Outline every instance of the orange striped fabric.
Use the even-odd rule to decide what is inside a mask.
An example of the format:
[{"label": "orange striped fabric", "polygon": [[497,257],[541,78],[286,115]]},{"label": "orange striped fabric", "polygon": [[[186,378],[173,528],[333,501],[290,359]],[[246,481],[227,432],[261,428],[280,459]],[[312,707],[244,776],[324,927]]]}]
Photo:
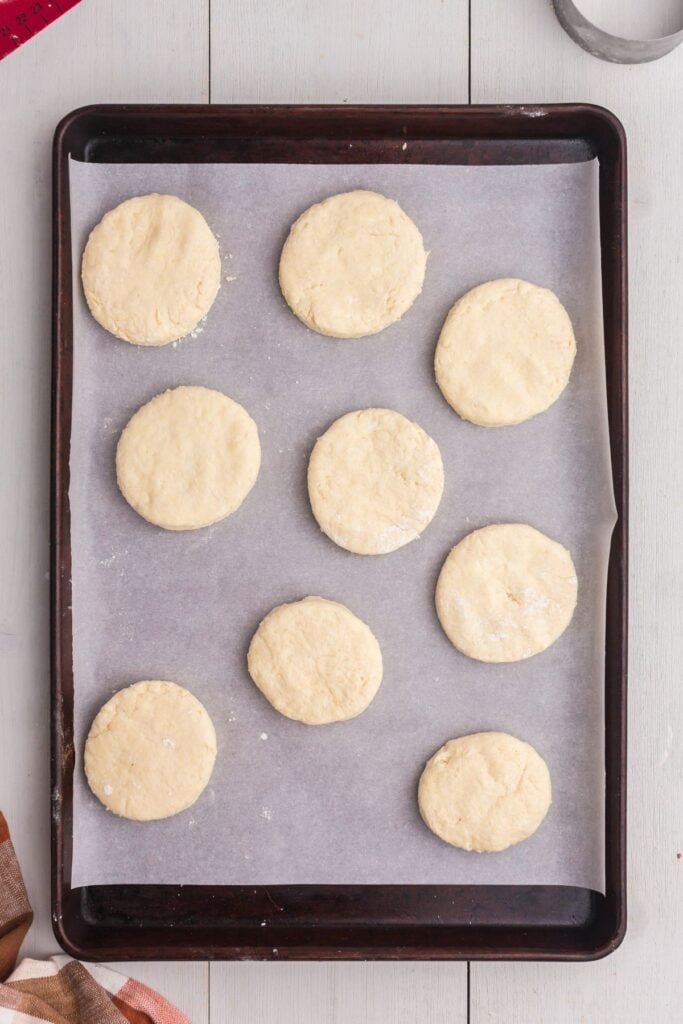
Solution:
[{"label": "orange striped fabric", "polygon": [[187,1017],[160,995],[143,984],[101,965],[88,965],[63,955],[44,961],[25,959],[15,968],[20,946],[32,920],[32,912],[5,818],[0,811],[0,1024],[126,1024],[192,1024]]}]

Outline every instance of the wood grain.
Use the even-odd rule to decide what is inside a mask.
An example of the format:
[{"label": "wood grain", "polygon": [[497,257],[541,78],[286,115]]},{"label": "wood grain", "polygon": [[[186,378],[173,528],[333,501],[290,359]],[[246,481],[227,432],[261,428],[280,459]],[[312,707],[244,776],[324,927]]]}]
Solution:
[{"label": "wood grain", "polygon": [[679,668],[683,659],[683,547],[680,541],[680,499],[683,483],[683,413],[680,384],[683,373],[681,270],[683,266],[683,216],[679,199],[683,186],[680,102],[683,77],[683,49],[647,66],[618,67],[593,59],[565,37],[545,0],[472,0],[472,97],[474,102],[518,102],[584,100],[608,106],[624,121],[629,143],[630,232],[631,547],[631,647],[629,747],[629,927],[623,946],[604,962],[581,965],[471,965],[471,1024],[504,1020],[510,1024],[573,1024],[584,1020],[649,1022],[677,1019],[683,997],[683,977],[675,965],[683,946],[683,859],[681,807],[683,702]]},{"label": "wood grain", "polygon": [[[626,944],[604,963],[583,965],[472,965],[472,1023],[647,1022],[677,1020],[683,991],[680,972],[681,838],[681,699],[683,550],[677,513],[680,506],[682,433],[680,324],[683,320],[680,192],[682,181],[680,105],[683,50],[645,67],[621,68],[600,63],[575,47],[556,24],[548,0],[472,0],[472,97],[475,102],[587,100],[608,105],[622,117],[629,134],[631,157],[632,627],[631,631],[630,922]],[[84,3],[0,64],[0,93],[3,99],[0,206],[0,356],[5,372],[0,375],[0,566],[0,802],[8,815],[37,914],[25,951],[41,956],[55,950],[49,926],[47,677],[47,525],[49,406],[49,151],[51,131],[61,115],[79,103],[129,100],[204,101],[208,75],[208,0],[192,4],[177,0],[119,0],[115,3]],[[463,101],[467,99],[467,1],[378,3],[301,0],[275,5],[249,0],[211,0],[213,97],[225,101]],[[353,965],[359,980],[350,989],[345,964],[305,965],[306,971],[320,970],[314,986],[301,965],[213,964],[212,969],[212,1021],[258,1024],[281,1018],[280,1005],[297,1021],[390,1021],[395,992],[401,996],[405,1021],[463,1021],[464,994],[462,965],[420,965],[420,982],[409,965]],[[126,965],[126,969],[182,1001],[185,987],[195,1002],[182,1004],[196,1024],[208,1020],[200,973],[187,974],[184,964]],[[350,15],[373,30],[370,40],[355,40]]]},{"label": "wood grain", "polygon": [[211,1024],[464,1024],[467,1020],[467,980],[465,964],[397,964],[248,964],[211,964]]},{"label": "wood grain", "polygon": [[257,0],[211,0],[211,102],[233,103],[455,103],[467,101],[468,57],[468,0],[371,0],[289,0],[265,5]]}]

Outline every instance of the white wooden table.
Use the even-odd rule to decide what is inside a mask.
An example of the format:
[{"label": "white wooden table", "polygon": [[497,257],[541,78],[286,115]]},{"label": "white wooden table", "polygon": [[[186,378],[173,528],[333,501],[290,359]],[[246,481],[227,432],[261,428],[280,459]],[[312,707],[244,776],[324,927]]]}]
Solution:
[{"label": "white wooden table", "polygon": [[37,918],[23,951],[40,957],[55,952],[49,914],[48,525],[50,367],[50,147],[53,128],[64,112],[90,102],[468,102],[590,101],[610,107],[624,122],[630,146],[631,458],[631,611],[629,865],[629,931],[622,948],[603,962],[584,965],[452,964],[135,964],[124,968],[164,992],[198,1024],[465,1024],[559,1024],[586,1021],[646,1024],[681,1020],[683,1000],[683,816],[680,805],[683,776],[683,544],[680,517],[683,470],[683,47],[653,65],[626,67],[604,64],[579,50],[558,26],[547,0],[128,0],[87,0],[0,65],[0,805],[8,818]]}]

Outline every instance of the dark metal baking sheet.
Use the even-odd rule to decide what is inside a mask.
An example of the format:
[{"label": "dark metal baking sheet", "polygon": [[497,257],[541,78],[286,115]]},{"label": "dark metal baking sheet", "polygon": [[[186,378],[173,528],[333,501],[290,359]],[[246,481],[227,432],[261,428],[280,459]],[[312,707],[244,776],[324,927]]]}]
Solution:
[{"label": "dark metal baking sheet", "polygon": [[[625,744],[627,479],[625,142],[620,124],[601,108],[577,105],[523,107],[93,107],[72,113],[60,125],[55,136],[53,539],[53,908],[55,931],[62,945],[76,956],[94,959],[244,957],[274,958],[494,958],[587,959],[606,954],[619,943],[625,929]],[[612,542],[608,584],[605,674],[606,726],[606,897],[583,889],[535,886],[300,886],[257,888],[226,886],[101,886],[70,888],[72,783],[74,766],[68,482],[72,364],[72,274],[67,161],[69,154],[78,159],[108,162],[379,162],[503,164],[599,160],[604,322],[611,451],[618,520]]]}]

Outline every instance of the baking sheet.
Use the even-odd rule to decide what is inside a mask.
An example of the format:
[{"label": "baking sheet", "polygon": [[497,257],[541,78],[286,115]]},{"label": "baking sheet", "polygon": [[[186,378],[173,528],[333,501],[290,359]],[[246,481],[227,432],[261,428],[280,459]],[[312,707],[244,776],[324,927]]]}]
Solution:
[{"label": "baking sheet", "polygon": [[[604,611],[608,550],[615,515],[608,444],[600,278],[597,163],[514,167],[369,165],[102,165],[69,162],[74,268],[89,232],[108,209],[132,195],[153,191],[175,193],[200,209],[221,240],[225,280],[212,310],[194,337],[155,350],[131,346],[107,335],[90,316],[74,274],[74,379],[70,490],[72,537],[74,671],[77,768],[75,779],[72,885],[124,883],[269,884],[561,884],[604,890]],[[401,322],[372,338],[340,342],[311,333],[287,310],[277,285],[277,259],[290,224],[308,204],[352,187],[375,189],[396,198],[421,229],[430,255],[423,293]],[[579,349],[568,390],[549,411],[518,427],[485,430],[458,419],[433,382],[433,350],[443,319],[455,299],[474,284],[504,275],[522,277],[554,289],[570,312]],[[245,406],[258,424],[264,457],[257,485],[237,513],[207,530],[178,533],[159,530],[140,519],[118,494],[113,465],[118,435],[132,413],[155,394],[182,383],[218,387]],[[305,483],[308,454],[316,438],[339,414],[371,405],[392,407],[420,423],[440,445],[447,479],[440,511],[421,539],[392,554],[373,558],[347,554],[322,535],[309,511]],[[437,574],[450,547],[475,527],[503,521],[528,522],[571,548],[579,579],[579,604],[570,628],[550,650],[516,665],[485,665],[468,659],[451,647],[434,616],[433,593]],[[180,816],[154,823],[131,823],[107,813],[87,789],[81,766],[83,743],[93,716],[115,690],[144,678],[172,679],[188,687],[204,702],[217,728],[219,753],[211,783],[198,802]],[[251,683],[245,667],[246,647],[261,617],[276,604],[316,593],[343,602],[369,624],[383,647],[385,681],[370,708],[353,722],[311,728],[278,716]],[[428,832],[417,813],[416,784],[425,761],[447,738],[492,728],[529,740],[549,763],[554,803],[535,837],[503,853],[477,856],[453,849]]]}]

